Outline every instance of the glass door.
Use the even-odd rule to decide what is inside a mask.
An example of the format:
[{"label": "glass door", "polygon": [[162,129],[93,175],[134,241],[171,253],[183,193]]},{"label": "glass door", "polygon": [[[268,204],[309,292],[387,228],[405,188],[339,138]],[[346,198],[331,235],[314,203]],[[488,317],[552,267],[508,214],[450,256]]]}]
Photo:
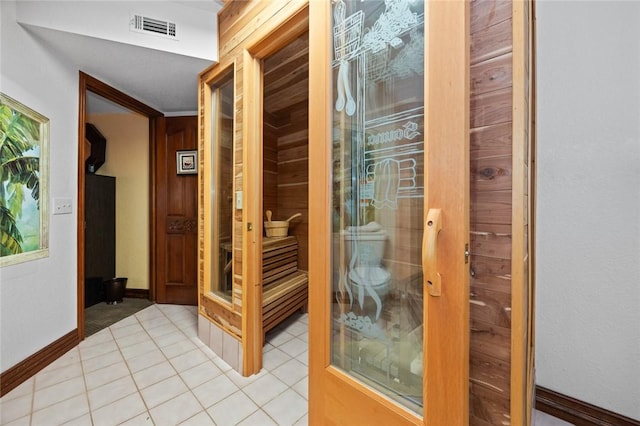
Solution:
[{"label": "glass door", "polygon": [[332,234],[335,241],[332,251],[332,279],[334,296],[331,312],[331,360],[332,364],[416,413],[422,415],[423,295],[421,253],[424,206],[424,3],[397,2],[389,8],[383,1],[358,2],[341,0],[333,3],[333,52],[332,69],[334,94],[332,156]]},{"label": "glass door", "polygon": [[214,122],[213,131],[213,140],[210,148],[211,152],[210,163],[212,168],[207,172],[210,177],[212,219],[211,224],[211,263],[210,268],[212,272],[211,279],[206,285],[210,294],[222,299],[228,303],[232,302],[233,275],[232,271],[233,257],[232,240],[233,218],[233,121],[234,71],[231,67],[221,78],[211,85],[211,109]]},{"label": "glass door", "polygon": [[[468,107],[468,63],[466,57],[466,6],[461,2],[435,7],[433,3],[405,0],[367,1],[335,0],[324,11],[329,40],[324,46],[332,95],[324,112],[329,128],[309,131],[312,136],[322,132],[330,149],[315,151],[325,162],[310,160],[311,165],[325,164],[329,170],[310,174],[328,183],[327,234],[330,240],[326,246],[327,268],[311,269],[311,284],[326,283],[323,290],[311,294],[311,355],[315,336],[324,342],[324,357],[311,358],[310,422],[337,419],[344,424],[385,424],[412,423],[463,424],[467,408],[468,364],[468,269],[465,274],[465,245],[468,241],[468,199]],[[428,40],[442,40],[442,46],[425,46]],[[432,25],[436,17],[449,23]],[[314,392],[315,387],[323,389],[324,395]],[[444,415],[448,410],[455,410],[458,414]]]}]

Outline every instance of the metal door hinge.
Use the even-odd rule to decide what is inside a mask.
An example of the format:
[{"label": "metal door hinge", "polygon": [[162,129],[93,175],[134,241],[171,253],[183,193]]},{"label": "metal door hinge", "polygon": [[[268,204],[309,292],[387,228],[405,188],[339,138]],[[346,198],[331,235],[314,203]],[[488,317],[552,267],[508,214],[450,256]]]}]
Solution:
[{"label": "metal door hinge", "polygon": [[465,264],[468,264],[469,262],[470,253],[469,248],[469,243],[465,244],[465,249],[464,253],[465,257]]}]

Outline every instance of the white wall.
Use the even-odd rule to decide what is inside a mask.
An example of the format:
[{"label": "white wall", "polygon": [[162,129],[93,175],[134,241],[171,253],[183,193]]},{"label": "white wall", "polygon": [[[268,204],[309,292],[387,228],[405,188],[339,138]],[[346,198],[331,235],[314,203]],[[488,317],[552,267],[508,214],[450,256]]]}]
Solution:
[{"label": "white wall", "polygon": [[640,2],[538,1],[537,6],[538,117],[538,171],[536,327],[536,372],[537,384],[635,419],[640,417]]},{"label": "white wall", "polygon": [[92,114],[87,116],[87,121],[95,125],[107,140],[106,149],[106,161],[96,174],[116,177],[116,277],[128,277],[127,288],[149,289],[150,247],[149,248],[150,237],[149,202],[150,198],[149,181],[149,121],[147,117],[134,113],[118,114]]},{"label": "white wall", "polygon": [[1,32],[0,57],[0,90],[20,102],[37,111],[50,119],[50,200],[59,197],[73,198],[73,214],[50,216],[49,257],[3,268],[0,273],[0,368],[4,371],[76,328],[76,285],[76,236],[77,162],[78,72],[43,48],[15,22],[16,3],[12,1],[0,1]]}]

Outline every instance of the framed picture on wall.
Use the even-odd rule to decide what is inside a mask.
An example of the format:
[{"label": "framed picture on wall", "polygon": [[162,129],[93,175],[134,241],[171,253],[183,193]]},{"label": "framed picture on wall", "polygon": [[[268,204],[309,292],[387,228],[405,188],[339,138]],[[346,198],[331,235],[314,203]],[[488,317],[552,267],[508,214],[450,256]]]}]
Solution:
[{"label": "framed picture on wall", "polygon": [[198,174],[197,150],[181,150],[176,152],[177,164],[177,174]]},{"label": "framed picture on wall", "polygon": [[0,266],[7,266],[48,256],[49,190],[49,119],[3,93],[0,93],[0,168]]}]

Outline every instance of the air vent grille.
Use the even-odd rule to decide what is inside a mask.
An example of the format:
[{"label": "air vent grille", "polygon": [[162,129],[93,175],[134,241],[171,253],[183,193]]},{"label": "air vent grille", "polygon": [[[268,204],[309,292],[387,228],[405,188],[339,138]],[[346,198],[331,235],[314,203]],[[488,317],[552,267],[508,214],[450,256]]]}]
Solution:
[{"label": "air vent grille", "polygon": [[176,30],[176,24],[172,22],[148,17],[136,14],[131,20],[130,25],[130,29],[137,32],[150,33],[162,36],[169,38],[176,39],[177,35]]}]

